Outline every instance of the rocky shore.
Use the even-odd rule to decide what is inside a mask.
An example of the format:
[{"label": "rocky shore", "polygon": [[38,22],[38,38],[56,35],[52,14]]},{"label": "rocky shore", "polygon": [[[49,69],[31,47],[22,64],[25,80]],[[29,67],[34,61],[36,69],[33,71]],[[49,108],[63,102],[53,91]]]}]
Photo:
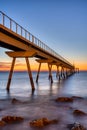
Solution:
[{"label": "rocky shore", "polygon": [[37,129],[46,130],[87,130],[87,99],[80,97],[76,96],[70,97],[65,97],[63,96],[59,97],[43,96],[39,96],[35,99],[29,99],[20,98],[20,99],[16,97],[17,98],[8,99],[4,100],[0,100],[0,130],[20,130],[18,129],[25,130],[32,130],[34,129],[39,130]]}]

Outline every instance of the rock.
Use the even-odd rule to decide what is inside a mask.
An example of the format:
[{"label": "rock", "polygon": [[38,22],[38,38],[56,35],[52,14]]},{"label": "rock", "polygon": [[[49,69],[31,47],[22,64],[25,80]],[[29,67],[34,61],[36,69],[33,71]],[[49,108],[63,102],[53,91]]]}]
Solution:
[{"label": "rock", "polygon": [[53,120],[49,120],[46,118],[42,118],[40,119],[34,120],[30,122],[30,126],[37,127],[41,127],[45,126],[49,124],[53,124],[59,122],[55,119]]},{"label": "rock", "polygon": [[54,119],[55,120],[50,120],[50,124],[54,124],[58,123],[58,120]]},{"label": "rock", "polygon": [[44,126],[43,121],[42,119],[37,119],[39,120],[34,120],[30,122],[30,126],[39,127],[43,127]]},{"label": "rock", "polygon": [[86,128],[84,128],[84,126],[79,123],[76,123],[72,124],[68,124],[68,126],[67,127],[71,130],[86,130]]},{"label": "rock", "polygon": [[2,118],[2,122],[3,121],[9,124],[13,123],[17,123],[23,121],[25,119],[23,117],[11,116],[6,116]]},{"label": "rock", "polygon": [[77,116],[82,116],[86,115],[86,113],[80,110],[77,109],[73,111],[73,114]]},{"label": "rock", "polygon": [[19,103],[21,103],[21,101],[20,101],[15,98],[12,99],[12,104]]},{"label": "rock", "polygon": [[59,97],[55,100],[58,102],[73,102],[73,98],[67,97]]},{"label": "rock", "polygon": [[5,122],[1,120],[0,122],[0,126],[5,126],[7,124]]},{"label": "rock", "polygon": [[68,123],[67,128],[69,128],[69,130],[71,130],[74,125],[75,124],[69,124]]}]

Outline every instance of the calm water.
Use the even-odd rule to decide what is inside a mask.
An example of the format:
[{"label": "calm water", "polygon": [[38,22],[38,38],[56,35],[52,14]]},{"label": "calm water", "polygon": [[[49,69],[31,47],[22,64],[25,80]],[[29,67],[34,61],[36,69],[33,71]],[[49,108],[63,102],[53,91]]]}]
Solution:
[{"label": "calm water", "polygon": [[[60,83],[58,81],[56,77],[56,73],[53,73],[53,80],[54,80],[53,84],[50,84],[50,83],[48,79],[48,73],[46,72],[41,72],[40,75],[39,81],[37,85],[35,82],[36,76],[36,72],[33,72],[34,83],[35,85],[36,91],[35,89],[34,96],[37,97],[39,95],[51,95],[49,96],[57,95],[55,96],[60,95],[68,95],[70,96],[75,95],[80,96],[87,97],[87,72],[80,72],[75,74],[64,80],[61,80]],[[3,99],[9,97],[9,98],[12,97],[30,97],[32,93],[31,90],[31,84],[30,86],[29,78],[27,72],[14,72],[12,79],[10,92],[10,95],[7,94],[6,87],[8,76],[8,72],[0,72],[0,99]]]},{"label": "calm water", "polygon": [[[36,75],[36,73],[33,73],[33,75],[36,91],[32,94],[31,90],[31,86],[29,80],[28,74],[25,72],[18,73],[16,72],[14,73],[11,84],[11,89],[9,95],[6,91],[6,86],[8,77],[8,73],[7,72],[1,73],[0,71],[0,120],[3,116],[10,115],[16,115],[24,117],[24,121],[22,123],[7,125],[1,128],[0,126],[0,130],[20,130],[18,129],[25,130],[32,130],[36,129],[32,127],[29,125],[29,122],[35,119],[39,119],[40,118],[45,117],[49,119],[58,119],[60,123],[56,124],[50,125],[39,129],[42,130],[68,130],[67,125],[67,124],[71,124],[75,122],[80,122],[87,130],[87,116],[84,116],[80,118],[76,117],[72,114],[75,109],[79,109],[87,113],[87,98],[79,99],[74,100],[73,103],[59,103],[55,102],[55,99],[59,96],[64,95],[73,96],[78,96],[87,97],[87,72],[83,72],[77,73],[71,76],[65,80],[60,81],[60,84],[56,78],[56,74],[54,73],[53,72],[53,77],[54,83],[52,84],[51,85],[48,79],[48,72],[40,73],[40,76],[38,84],[35,83]],[[19,103],[17,102],[13,104],[12,101],[13,98],[15,98],[19,100],[20,101]]]}]

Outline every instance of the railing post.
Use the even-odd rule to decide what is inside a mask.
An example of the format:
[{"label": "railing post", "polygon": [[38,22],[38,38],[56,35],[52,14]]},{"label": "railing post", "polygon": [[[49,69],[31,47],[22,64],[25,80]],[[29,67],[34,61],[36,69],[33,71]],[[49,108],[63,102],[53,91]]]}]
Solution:
[{"label": "railing post", "polygon": [[25,29],[25,39],[27,39],[27,33]]},{"label": "railing post", "polygon": [[2,14],[2,21],[3,27],[5,24],[5,16],[6,15]]},{"label": "railing post", "polygon": [[21,28],[21,37],[22,35],[22,26]]},{"label": "railing post", "polygon": [[32,41],[34,44],[34,36],[32,34]]},{"label": "railing post", "polygon": [[28,32],[29,42],[30,40],[30,33]]},{"label": "railing post", "polygon": [[18,25],[16,23],[16,32],[17,34],[17,30],[18,26],[17,28]]},{"label": "railing post", "polygon": [[38,41],[38,47],[39,45],[39,39]]},{"label": "railing post", "polygon": [[12,30],[12,20],[10,18],[10,30]]}]

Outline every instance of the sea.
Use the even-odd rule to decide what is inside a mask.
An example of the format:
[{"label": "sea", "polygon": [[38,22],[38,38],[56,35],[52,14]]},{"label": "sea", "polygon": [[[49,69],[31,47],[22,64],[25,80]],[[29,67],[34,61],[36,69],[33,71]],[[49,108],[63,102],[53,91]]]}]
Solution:
[{"label": "sea", "polygon": [[12,80],[10,86],[10,95],[6,90],[7,82],[8,80],[9,72],[0,72],[0,99],[4,99],[14,97],[29,97],[33,94],[34,97],[36,97],[40,95],[53,96],[59,96],[63,95],[68,96],[78,96],[87,97],[87,71],[80,71],[79,73],[75,73],[69,77],[65,79],[63,79],[59,81],[57,77],[56,79],[56,72],[54,72],[52,73],[53,79],[53,83],[50,82],[48,76],[48,72],[40,72],[39,79],[38,78],[38,83],[36,83],[36,78],[37,72],[32,72],[35,88],[35,90],[32,94],[31,87],[31,86],[28,74],[25,70],[25,72],[14,72],[12,78]]},{"label": "sea", "polygon": [[[60,83],[56,76],[56,72],[52,72],[53,79],[53,83],[50,82],[48,76],[48,72],[40,72],[38,83],[36,83],[36,78],[37,72],[32,72],[34,81],[35,89],[35,91],[32,91],[31,86],[29,79],[28,73],[26,72],[14,72],[12,78],[12,80],[10,86],[10,91],[8,92],[7,93],[6,89],[9,73],[7,72],[0,72],[0,119],[1,121],[3,117],[16,116],[20,116],[24,118],[23,122],[17,123],[7,124],[4,126],[0,126],[0,130],[20,130],[18,129],[25,130],[69,130],[68,126],[72,126],[77,123],[78,124],[87,129],[87,72],[85,71],[80,71],[79,73],[75,73],[65,79],[60,80]],[[48,120],[55,120],[58,122],[56,123],[50,124],[46,126],[40,127],[31,126],[29,122],[37,121],[42,119],[45,118]],[[73,97],[73,102],[57,102],[56,99],[61,96],[64,97],[64,96]],[[85,113],[86,113],[85,115],[74,115],[74,110],[79,110]]]},{"label": "sea", "polygon": [[[53,79],[53,83],[50,82],[48,76],[48,72],[41,72],[39,76],[38,83],[36,83],[36,78],[37,72],[32,72],[34,82],[35,90],[33,94],[34,96],[43,95],[61,95],[78,96],[87,97],[87,71],[80,71],[79,73],[75,73],[69,77],[65,79],[63,79],[59,81],[57,77],[56,79],[56,72],[54,72],[52,73]],[[24,72],[15,72],[13,73],[11,82],[10,87],[10,96],[26,97],[30,97],[32,93],[31,88],[31,86],[28,73],[26,71]],[[0,99],[3,99],[8,97],[8,93],[7,93],[6,89],[9,73],[10,72],[0,72]]]}]

